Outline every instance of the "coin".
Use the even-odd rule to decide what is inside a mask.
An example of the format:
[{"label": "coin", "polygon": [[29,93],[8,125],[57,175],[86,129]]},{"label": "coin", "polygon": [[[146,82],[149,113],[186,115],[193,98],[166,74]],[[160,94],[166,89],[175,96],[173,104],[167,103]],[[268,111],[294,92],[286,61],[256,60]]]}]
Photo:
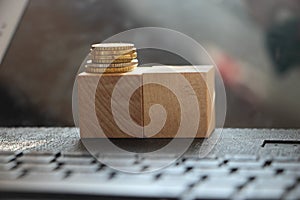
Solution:
[{"label": "coin", "polygon": [[118,51],[112,50],[108,50],[102,51],[104,50],[91,49],[91,54],[97,56],[95,55],[99,56],[97,55],[102,56],[106,56],[117,55],[132,54],[136,53],[136,48],[131,48],[133,49],[125,50],[116,50]]},{"label": "coin", "polygon": [[127,63],[132,63],[132,59],[92,59],[92,62],[96,64],[112,64]]},{"label": "coin", "polygon": [[102,68],[109,67],[125,67],[133,65],[138,64],[138,60],[136,59],[132,59],[134,60],[130,60],[130,62],[122,63],[95,63],[94,60],[91,60],[87,61],[87,66]]},{"label": "coin", "polygon": [[100,43],[91,45],[91,51],[88,58],[87,63],[85,67],[86,68],[86,72],[91,73],[122,73],[126,72],[131,71],[138,66],[137,54],[136,49],[133,44],[129,43]]},{"label": "coin", "polygon": [[111,50],[113,51],[120,50],[129,50],[133,48],[134,46],[134,44],[128,43],[97,43],[99,44],[94,44],[91,46],[93,50],[94,49],[103,51],[107,50]]},{"label": "coin", "polygon": [[122,60],[122,59],[126,60],[131,59],[129,60],[137,58],[137,54],[136,52],[132,54],[115,55],[97,55],[91,54],[92,60],[116,60],[114,59]]},{"label": "coin", "polygon": [[124,67],[109,67],[105,68],[101,67],[92,67],[88,65],[86,67],[86,72],[89,73],[123,73],[132,71],[133,69],[137,67],[137,64],[133,65],[132,65]]}]

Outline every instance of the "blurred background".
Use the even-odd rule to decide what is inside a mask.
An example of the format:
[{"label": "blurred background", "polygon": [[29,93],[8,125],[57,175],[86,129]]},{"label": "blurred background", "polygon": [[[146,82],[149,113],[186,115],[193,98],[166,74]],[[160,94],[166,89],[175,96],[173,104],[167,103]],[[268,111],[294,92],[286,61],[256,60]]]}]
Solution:
[{"label": "blurred background", "polygon": [[[90,44],[100,42],[113,35],[126,30],[139,27],[150,26],[164,27],[179,31],[191,37],[204,46],[218,66],[225,83],[227,95],[227,115],[224,127],[279,128],[300,128],[300,0],[189,0],[184,1],[176,0],[109,0],[62,0],[58,1],[46,0],[29,0],[23,16],[0,66],[0,126],[73,126],[72,109],[72,89],[78,68],[89,51]],[[149,60],[165,64],[185,64],[184,60],[168,53],[152,52],[152,60],[146,57],[140,58],[140,62],[146,64]]]}]

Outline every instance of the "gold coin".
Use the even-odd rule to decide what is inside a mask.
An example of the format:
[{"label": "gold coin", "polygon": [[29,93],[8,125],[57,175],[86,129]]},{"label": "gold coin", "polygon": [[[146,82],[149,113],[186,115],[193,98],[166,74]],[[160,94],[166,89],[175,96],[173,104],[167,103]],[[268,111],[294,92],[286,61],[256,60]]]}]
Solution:
[{"label": "gold coin", "polygon": [[93,61],[95,60],[88,60],[87,65],[93,67],[105,68],[106,67],[125,67],[138,64],[138,60],[136,59],[132,59],[134,60],[130,60],[130,62],[124,63],[97,63]]},{"label": "gold coin", "polygon": [[99,43],[97,44],[93,44],[91,45],[92,49],[102,50],[106,51],[104,50],[114,50],[112,51],[119,50],[129,50],[133,48],[134,48],[134,44],[128,43]]},{"label": "gold coin", "polygon": [[99,64],[97,63],[102,64],[112,64],[127,63],[132,63],[132,59],[108,59],[110,60],[106,59],[105,60],[103,59],[92,59],[92,63]]},{"label": "gold coin", "polygon": [[92,67],[87,65],[86,68],[86,72],[89,73],[122,73],[129,72],[133,70],[137,67],[137,63],[136,65],[134,65],[123,67],[109,67],[105,68],[97,67]]},{"label": "gold coin", "polygon": [[117,60],[115,59],[119,60],[123,60],[121,59],[128,60],[129,60],[137,58],[137,54],[136,52],[132,54],[115,55],[97,55],[91,54],[92,60]]},{"label": "gold coin", "polygon": [[116,51],[112,50],[108,50],[102,51],[104,50],[91,49],[91,54],[97,56],[107,56],[116,55],[120,56],[118,55],[131,54],[129,55],[136,53],[136,48],[131,48],[133,49],[125,50],[118,50]]},{"label": "gold coin", "polygon": [[99,64],[97,63],[104,64],[108,64],[113,63],[111,64],[125,63],[129,63],[136,62],[135,60],[137,59],[96,59],[92,58],[92,63]]}]

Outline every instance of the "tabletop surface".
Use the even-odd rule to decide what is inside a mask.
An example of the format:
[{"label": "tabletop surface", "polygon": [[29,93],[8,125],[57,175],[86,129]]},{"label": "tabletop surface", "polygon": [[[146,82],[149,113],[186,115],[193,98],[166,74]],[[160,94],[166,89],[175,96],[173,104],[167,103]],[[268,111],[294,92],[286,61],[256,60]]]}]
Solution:
[{"label": "tabletop surface", "polygon": [[[202,151],[205,150],[207,145],[215,144],[210,154],[222,155],[229,154],[261,154],[291,156],[300,154],[300,129],[291,129],[287,130],[279,129],[232,129],[228,128],[222,130],[217,128],[210,138],[205,140],[201,139],[195,139],[188,150],[186,154],[198,154]],[[41,151],[48,151],[77,152],[86,151],[85,147],[80,139],[78,128],[0,128],[0,151],[16,151],[20,150]],[[127,144],[134,148],[140,148],[140,144],[146,141],[149,144],[156,144],[164,140],[156,139],[141,139],[137,140],[127,139],[116,139],[123,146]],[[133,141],[135,145],[131,145]]]}]

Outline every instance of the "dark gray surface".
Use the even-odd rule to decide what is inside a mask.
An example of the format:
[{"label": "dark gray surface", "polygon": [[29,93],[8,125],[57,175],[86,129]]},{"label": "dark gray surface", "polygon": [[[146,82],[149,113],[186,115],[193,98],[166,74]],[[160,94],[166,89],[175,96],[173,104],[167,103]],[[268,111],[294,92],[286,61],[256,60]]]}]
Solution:
[{"label": "dark gray surface", "polygon": [[75,128],[0,128],[0,138],[1,142],[0,146],[0,150],[5,151],[29,150],[46,151],[81,151],[85,149],[81,144],[79,135],[79,131]]},{"label": "dark gray surface", "polygon": [[[211,153],[220,156],[212,159],[201,159],[185,157],[177,161],[168,167],[148,173],[130,174],[109,167],[113,163],[128,169],[136,169],[140,172],[146,172],[145,168],[158,169],[159,163],[172,161],[174,157],[146,157],[142,155],[127,157],[122,154],[106,156],[98,155],[107,161],[113,161],[105,166],[95,161],[95,159],[87,155],[72,153],[53,154],[43,153],[24,154],[2,153],[2,162],[0,166],[0,193],[8,199],[72,199],[98,197],[107,197],[107,199],[122,197],[142,199],[149,198],[176,198],[185,200],[197,197],[201,199],[214,198],[251,199],[255,198],[262,199],[299,199],[299,154],[300,150],[299,130],[274,130],[224,129],[222,136]],[[13,150],[61,151],[65,152],[76,151],[84,151],[84,147],[79,137],[78,130],[74,128],[20,128],[16,129],[0,128],[0,150]],[[135,151],[148,149],[150,147],[157,147],[166,143],[167,139],[115,139],[114,142],[120,144],[120,147]],[[208,145],[219,135],[221,129],[217,129],[209,139],[205,140],[198,139],[193,142],[187,154],[199,156],[201,150],[206,150]],[[238,154],[260,154],[288,156],[294,156],[294,158],[280,157],[268,158],[262,157],[258,158],[252,155],[235,155]],[[181,145],[184,140],[180,139],[178,144]]]},{"label": "dark gray surface", "polygon": [[[300,130],[262,129],[224,129],[219,140],[210,153],[222,156],[228,154],[252,154],[265,155],[298,156],[300,152]],[[37,151],[61,151],[65,152],[76,151],[86,151],[80,140],[78,129],[74,128],[0,128],[0,151],[7,151],[28,150]],[[213,141],[209,139],[203,142],[203,140],[197,139],[193,143],[187,153],[198,156],[200,149],[205,149],[203,147]],[[131,140],[118,140],[124,145],[131,144]],[[153,140],[154,142],[161,140]]]}]

